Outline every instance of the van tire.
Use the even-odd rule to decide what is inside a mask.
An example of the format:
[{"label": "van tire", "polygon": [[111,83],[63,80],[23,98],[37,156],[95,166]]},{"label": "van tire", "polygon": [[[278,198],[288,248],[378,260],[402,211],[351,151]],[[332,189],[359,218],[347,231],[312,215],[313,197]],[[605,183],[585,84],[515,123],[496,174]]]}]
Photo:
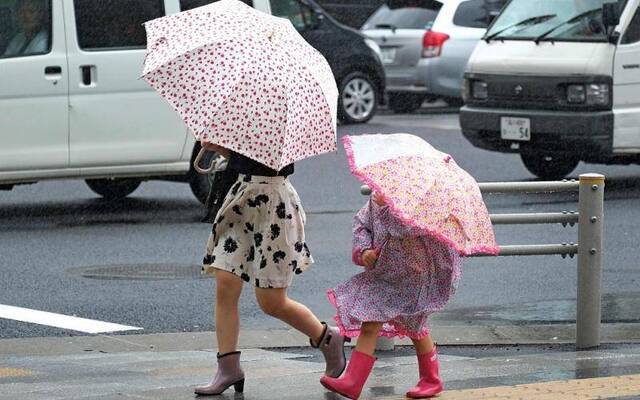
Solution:
[{"label": "van tire", "polygon": [[426,98],[426,96],[424,95],[408,93],[390,93],[388,96],[389,108],[395,113],[410,113],[420,109]]},{"label": "van tire", "polygon": [[563,154],[546,154],[539,152],[524,152],[520,154],[521,159],[527,170],[541,179],[550,180],[560,180],[564,178],[572,172],[576,168],[580,161],[580,159],[575,157]]},{"label": "van tire", "polygon": [[[338,117],[341,122],[347,124],[366,123],[376,114],[379,101],[378,88],[370,76],[362,72],[356,71],[349,74],[342,79],[339,86],[338,113]],[[351,92],[358,89],[362,84],[362,90],[366,91],[366,95],[371,94],[372,98],[367,101],[367,111],[361,116],[356,115],[345,107],[344,101]]]},{"label": "van tire", "polygon": [[85,182],[92,191],[109,201],[120,200],[132,194],[140,185],[141,181],[137,179],[123,178],[119,179],[87,179]]}]

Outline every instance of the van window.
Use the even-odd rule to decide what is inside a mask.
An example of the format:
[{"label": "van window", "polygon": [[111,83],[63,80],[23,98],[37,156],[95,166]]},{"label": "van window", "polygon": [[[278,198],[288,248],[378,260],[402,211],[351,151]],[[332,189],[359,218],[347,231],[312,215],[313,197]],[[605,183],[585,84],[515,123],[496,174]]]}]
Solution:
[{"label": "van window", "polygon": [[[510,0],[487,33],[488,37],[505,40],[537,40],[599,42],[607,42],[607,36],[602,20],[602,5],[610,0]],[[623,6],[627,0],[615,0],[619,7]]]},{"label": "van window", "polygon": [[17,0],[0,2],[0,58],[21,57],[39,55],[49,53],[51,48],[51,28],[52,24],[51,13],[51,0]]},{"label": "van window", "polygon": [[[184,11],[188,10],[202,6],[218,1],[219,0],[180,0],[180,6],[182,11]],[[253,0],[240,0],[247,4],[253,7]]]},{"label": "van window", "polygon": [[142,23],[165,15],[163,0],[132,1],[128,0],[75,0],[74,3],[78,41],[81,48],[87,50],[134,49],[146,47],[146,34]]},{"label": "van window", "polygon": [[635,43],[640,41],[640,6],[636,11],[625,33],[621,42],[623,44],[628,44]]},{"label": "van window", "polygon": [[382,28],[389,29],[418,29],[422,30],[431,28],[442,6],[439,1],[396,1],[391,3],[391,5],[383,4],[365,23],[362,29],[367,30]]},{"label": "van window", "polygon": [[494,18],[498,15],[501,8],[504,5],[505,1],[486,0],[471,0],[460,3],[454,15],[453,21],[454,25],[465,27],[486,29]]},{"label": "van window", "polygon": [[283,0],[279,1],[271,2],[271,10],[273,15],[289,19],[296,29],[303,30],[309,27],[317,24],[317,17],[311,8],[297,0]]}]

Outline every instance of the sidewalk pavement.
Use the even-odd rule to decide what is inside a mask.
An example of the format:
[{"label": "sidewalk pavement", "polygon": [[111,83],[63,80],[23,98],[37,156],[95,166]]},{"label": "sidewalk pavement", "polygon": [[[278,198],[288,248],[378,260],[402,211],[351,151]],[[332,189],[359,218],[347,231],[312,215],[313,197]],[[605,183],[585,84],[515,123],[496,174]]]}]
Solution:
[{"label": "sidewalk pavement", "polygon": [[[500,399],[640,399],[640,324],[606,324],[602,330],[602,345],[598,350],[576,351],[572,344],[574,327],[570,325],[488,326],[433,327],[433,336],[439,340],[442,374],[447,390],[439,399],[445,400]],[[43,399],[51,400],[62,399],[193,399],[192,386],[208,382],[215,370],[215,342],[213,332],[192,333],[67,337],[0,340],[0,400]],[[324,368],[321,354],[305,345],[307,340],[295,331],[246,331],[241,334],[242,359],[247,378],[244,395],[234,394],[232,388],[219,399],[309,399],[338,400],[340,396],[326,392],[317,382]],[[404,398],[404,392],[417,381],[417,367],[413,349],[401,341],[394,351],[377,353],[378,360],[361,398],[393,400]]]}]

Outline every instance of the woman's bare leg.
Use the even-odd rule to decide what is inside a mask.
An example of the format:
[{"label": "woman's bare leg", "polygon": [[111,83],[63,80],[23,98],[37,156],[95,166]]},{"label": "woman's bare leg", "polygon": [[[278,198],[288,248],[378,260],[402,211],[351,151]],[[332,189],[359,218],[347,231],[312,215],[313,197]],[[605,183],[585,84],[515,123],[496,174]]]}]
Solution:
[{"label": "woman's bare leg", "polygon": [[288,298],[286,288],[274,288],[270,289],[256,288],[256,298],[262,310],[267,314],[281,320],[309,337],[312,341],[317,342],[324,332],[324,327],[314,314],[304,305]]},{"label": "woman's bare leg", "polygon": [[237,347],[240,325],[238,304],[240,295],[242,290],[243,282],[240,278],[233,274],[222,270],[216,270],[216,301],[215,312],[216,334],[218,342],[218,350],[220,354],[225,354],[231,352],[236,351]]},{"label": "woman's bare leg", "polygon": [[418,340],[412,339],[412,341],[416,350],[417,355],[421,355],[430,353],[432,352],[434,348],[434,344],[430,335],[428,334],[427,336],[423,338]]},{"label": "woman's bare leg", "polygon": [[380,331],[384,323],[382,322],[363,322],[361,328],[360,336],[358,338],[356,346],[356,350],[362,353],[370,355],[374,355],[377,339]]}]

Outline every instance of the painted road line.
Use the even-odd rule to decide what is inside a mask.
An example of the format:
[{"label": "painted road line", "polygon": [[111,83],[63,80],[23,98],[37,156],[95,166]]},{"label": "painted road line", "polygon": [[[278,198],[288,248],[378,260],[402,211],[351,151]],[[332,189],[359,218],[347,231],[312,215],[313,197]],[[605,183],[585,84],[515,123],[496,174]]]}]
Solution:
[{"label": "painted road line", "polygon": [[5,305],[0,305],[0,318],[36,324],[94,334],[122,331],[142,330],[142,328],[111,323],[65,315],[24,308]]},{"label": "painted road line", "polygon": [[[459,390],[444,391],[438,400],[463,400],[478,399],[487,400],[491,399],[500,400],[520,400],[524,399],[539,400],[590,400],[630,396],[634,399],[640,399],[640,375],[624,375],[618,376],[535,383],[510,386],[504,386]],[[385,400],[394,400],[405,399],[405,397],[386,397]]]}]

